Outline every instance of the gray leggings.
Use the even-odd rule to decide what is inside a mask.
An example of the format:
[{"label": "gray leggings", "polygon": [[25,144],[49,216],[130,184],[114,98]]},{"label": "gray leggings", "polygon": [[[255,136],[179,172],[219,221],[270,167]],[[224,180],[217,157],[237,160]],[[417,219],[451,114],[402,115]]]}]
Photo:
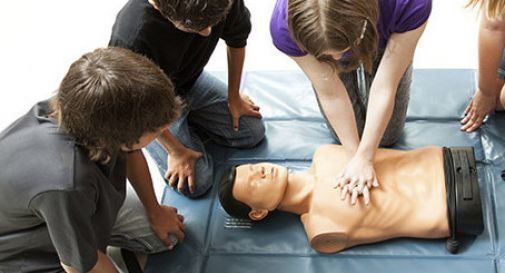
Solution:
[{"label": "gray leggings", "polygon": [[[412,79],[412,65],[409,65],[399,83],[396,94],[394,109],[388,125],[380,143],[381,146],[389,146],[394,144],[400,137],[404,127],[410,95],[410,87]],[[366,117],[367,106],[360,95],[357,80],[357,74],[355,69],[353,71],[342,73],[339,76],[346,88],[354,110],[358,132],[361,138],[364,129]],[[368,99],[370,86],[374,78],[381,59],[382,59],[383,54],[380,53],[374,64],[372,74],[365,73],[367,88],[367,92],[366,96]],[[338,140],[338,137],[335,132],[322,108],[316,93],[315,91],[320,110],[335,139]]]}]

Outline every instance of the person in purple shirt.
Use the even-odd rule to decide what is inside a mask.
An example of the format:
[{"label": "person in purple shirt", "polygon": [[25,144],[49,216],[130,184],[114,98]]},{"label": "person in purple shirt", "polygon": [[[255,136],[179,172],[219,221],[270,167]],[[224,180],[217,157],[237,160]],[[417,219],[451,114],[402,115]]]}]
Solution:
[{"label": "person in purple shirt", "polygon": [[300,67],[312,83],[321,110],[333,135],[344,145],[348,158],[348,163],[339,177],[337,185],[343,188],[354,204],[358,196],[362,194],[368,204],[369,189],[379,185],[373,164],[375,155],[379,145],[388,146],[396,142],[403,130],[409,98],[412,69],[411,64],[418,41],[424,30],[431,11],[431,0],[350,0],[346,1],[290,0],[277,0],[273,13],[270,26],[274,45],[281,51],[291,57]]}]

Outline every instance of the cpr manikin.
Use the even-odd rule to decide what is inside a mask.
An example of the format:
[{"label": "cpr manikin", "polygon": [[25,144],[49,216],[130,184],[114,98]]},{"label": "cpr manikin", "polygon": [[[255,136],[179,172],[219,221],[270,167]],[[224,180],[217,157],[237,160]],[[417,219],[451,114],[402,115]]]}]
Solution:
[{"label": "cpr manikin", "polygon": [[437,147],[431,147],[407,151],[379,149],[374,164],[381,185],[370,190],[370,201],[368,205],[360,198],[355,205],[351,205],[350,198],[341,199],[341,188],[335,187],[337,178],[347,161],[346,153],[340,145],[325,145],[319,147],[314,154],[312,164],[306,173],[288,173],[287,168],[269,163],[247,164],[234,167],[229,175],[220,184],[220,200],[223,207],[230,215],[237,217],[247,217],[253,220],[262,220],[271,212],[278,210],[299,214],[310,245],[319,252],[332,253],[357,245],[381,241],[396,237],[439,238],[450,237],[447,248],[454,254],[457,250],[458,243],[456,234],[481,234],[483,227],[481,206],[473,152],[471,148],[450,149]]}]

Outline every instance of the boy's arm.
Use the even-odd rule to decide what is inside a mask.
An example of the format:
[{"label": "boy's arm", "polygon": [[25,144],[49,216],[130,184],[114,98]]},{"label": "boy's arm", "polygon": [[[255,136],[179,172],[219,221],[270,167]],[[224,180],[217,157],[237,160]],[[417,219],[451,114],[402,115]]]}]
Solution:
[{"label": "boy's arm", "polygon": [[172,187],[177,183],[177,189],[181,192],[186,186],[186,182],[191,193],[193,193],[195,189],[195,173],[194,168],[197,161],[203,154],[186,147],[175,138],[168,130],[164,130],[161,135],[156,139],[162,145],[169,155],[167,162],[167,171],[164,176]]},{"label": "boy's arm", "polygon": [[169,234],[175,235],[180,242],[184,239],[184,226],[182,222],[182,216],[177,214],[177,209],[173,207],[159,205],[154,192],[152,181],[146,160],[141,149],[128,153],[128,179],[135,190],[146,211],[149,220],[152,228],[156,234],[165,244],[169,248],[173,247],[171,240],[169,238]]},{"label": "boy's arm", "polygon": [[247,96],[242,96],[240,93],[240,87],[241,79],[245,56],[245,47],[239,48],[228,47],[228,96],[229,106],[233,122],[233,130],[238,131],[239,129],[239,120],[241,116],[252,116],[257,118],[261,118],[261,115],[259,111],[259,106],[256,106],[252,100]]}]

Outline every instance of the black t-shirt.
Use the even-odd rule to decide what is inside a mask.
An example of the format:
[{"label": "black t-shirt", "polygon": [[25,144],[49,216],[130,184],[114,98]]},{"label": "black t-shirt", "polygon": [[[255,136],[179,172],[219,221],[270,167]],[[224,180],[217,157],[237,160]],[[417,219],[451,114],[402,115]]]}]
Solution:
[{"label": "black t-shirt", "polygon": [[145,55],[158,64],[175,84],[176,92],[181,95],[191,88],[203,70],[221,37],[229,47],[244,48],[251,29],[250,16],[249,12],[242,0],[235,0],[226,18],[212,28],[211,34],[207,37],[192,33],[187,33],[179,30],[146,0],[130,0],[122,9],[117,16],[116,21],[113,27],[109,45],[127,48],[137,53]]},{"label": "black t-shirt", "polygon": [[115,154],[107,165],[101,165],[90,160],[83,148],[78,145],[73,138],[58,128],[53,118],[47,117],[50,110],[47,100],[37,104],[26,114],[0,133],[0,272],[63,272],[60,261],[75,268],[78,272],[88,272],[96,264],[97,258],[96,254],[97,250],[105,251],[118,212],[125,198],[126,182],[126,156],[122,153]]}]

